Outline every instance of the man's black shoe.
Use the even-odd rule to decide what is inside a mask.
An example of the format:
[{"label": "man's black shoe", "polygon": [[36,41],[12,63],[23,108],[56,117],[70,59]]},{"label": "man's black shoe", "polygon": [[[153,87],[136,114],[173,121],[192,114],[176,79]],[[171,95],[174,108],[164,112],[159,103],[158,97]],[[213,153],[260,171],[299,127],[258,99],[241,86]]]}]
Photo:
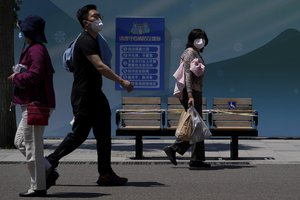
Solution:
[{"label": "man's black shoe", "polygon": [[165,147],[163,149],[166,154],[173,165],[174,163],[175,167],[177,165],[176,156],[176,151],[169,146]]},{"label": "man's black shoe", "polygon": [[48,173],[46,177],[46,188],[47,190],[52,186],[56,185],[56,180],[58,179],[59,175],[58,173],[55,169],[51,168],[50,168]]},{"label": "man's black shoe", "polygon": [[45,197],[47,195],[47,191],[45,190],[29,190],[29,191],[21,193],[19,193],[19,196],[22,197]]},{"label": "man's black shoe", "polygon": [[128,181],[128,179],[123,177],[120,177],[113,172],[105,174],[104,175],[100,175],[97,181],[97,184],[100,186],[121,186],[125,185]]}]

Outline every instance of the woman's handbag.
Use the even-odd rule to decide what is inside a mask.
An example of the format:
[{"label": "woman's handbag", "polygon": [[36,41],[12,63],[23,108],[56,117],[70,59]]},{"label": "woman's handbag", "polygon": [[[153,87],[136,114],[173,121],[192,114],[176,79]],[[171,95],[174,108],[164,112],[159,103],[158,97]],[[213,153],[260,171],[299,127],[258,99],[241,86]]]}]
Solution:
[{"label": "woman's handbag", "polygon": [[190,64],[190,70],[198,77],[202,76],[204,74],[205,70],[205,65],[202,64],[198,58],[196,58],[192,60]]},{"label": "woman's handbag", "polygon": [[192,134],[192,124],[191,113],[188,109],[188,111],[183,111],[181,114],[178,124],[175,134],[176,137],[182,140],[186,141],[190,141]]},{"label": "woman's handbag", "polygon": [[38,102],[34,102],[27,104],[27,124],[30,125],[35,125],[44,126],[48,125],[48,122],[50,109],[44,105],[43,105]]}]

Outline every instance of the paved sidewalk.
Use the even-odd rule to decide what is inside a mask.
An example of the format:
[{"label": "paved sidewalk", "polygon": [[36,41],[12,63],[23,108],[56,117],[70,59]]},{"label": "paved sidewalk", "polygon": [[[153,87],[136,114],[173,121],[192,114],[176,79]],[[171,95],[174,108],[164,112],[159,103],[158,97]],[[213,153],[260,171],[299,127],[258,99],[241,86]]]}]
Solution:
[{"label": "paved sidewalk", "polygon": [[[229,139],[209,139],[205,141],[206,155],[206,161],[215,164],[219,163],[256,164],[300,164],[300,139],[243,139],[239,140],[239,160],[230,160]],[[175,139],[144,139],[144,159],[140,160],[133,159],[135,155],[135,140],[131,139],[112,139],[112,163],[115,164],[121,163],[136,164],[168,164],[170,163],[162,149],[165,146],[173,143]],[[89,139],[76,150],[61,160],[61,162],[86,162],[91,163],[96,162],[96,147],[94,139]],[[25,160],[18,150],[14,149],[0,149],[0,163],[19,162],[24,162]],[[47,155],[54,151],[61,141],[60,139],[45,139],[45,155]],[[184,164],[189,162],[190,152],[188,152],[183,157],[177,154],[178,164]]]}]

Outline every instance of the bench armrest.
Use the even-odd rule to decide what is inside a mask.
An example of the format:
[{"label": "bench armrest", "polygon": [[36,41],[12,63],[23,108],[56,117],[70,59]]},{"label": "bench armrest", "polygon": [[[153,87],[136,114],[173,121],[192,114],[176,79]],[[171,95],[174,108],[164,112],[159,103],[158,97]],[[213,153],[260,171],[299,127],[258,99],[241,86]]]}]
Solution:
[{"label": "bench armrest", "polygon": [[116,119],[115,117],[117,128],[119,126],[120,122],[120,112],[116,111]]},{"label": "bench armrest", "polygon": [[211,112],[209,112],[208,115],[208,121],[210,128],[212,126],[213,122],[212,118],[214,117],[212,117],[213,113]]},{"label": "bench armrest", "polygon": [[166,114],[165,115],[166,111],[164,110],[161,111],[162,123],[162,127],[165,127],[165,122],[166,120],[165,121],[166,117],[165,118]]},{"label": "bench armrest", "polygon": [[254,124],[257,128],[258,124],[258,111],[256,111],[252,112],[256,115],[253,117],[253,119]]}]

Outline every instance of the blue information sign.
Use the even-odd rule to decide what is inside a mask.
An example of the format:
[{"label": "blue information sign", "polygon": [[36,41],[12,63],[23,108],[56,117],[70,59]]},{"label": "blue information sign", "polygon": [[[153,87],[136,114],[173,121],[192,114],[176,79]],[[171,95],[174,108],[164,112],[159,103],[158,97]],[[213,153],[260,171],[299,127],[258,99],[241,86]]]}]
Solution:
[{"label": "blue information sign", "polygon": [[[163,89],[163,80],[164,58],[164,18],[145,18],[129,17],[123,18],[123,17],[116,18],[116,72],[124,79],[131,81],[136,89],[141,90],[158,90]],[[121,89],[120,85],[116,83],[116,89]]]}]

